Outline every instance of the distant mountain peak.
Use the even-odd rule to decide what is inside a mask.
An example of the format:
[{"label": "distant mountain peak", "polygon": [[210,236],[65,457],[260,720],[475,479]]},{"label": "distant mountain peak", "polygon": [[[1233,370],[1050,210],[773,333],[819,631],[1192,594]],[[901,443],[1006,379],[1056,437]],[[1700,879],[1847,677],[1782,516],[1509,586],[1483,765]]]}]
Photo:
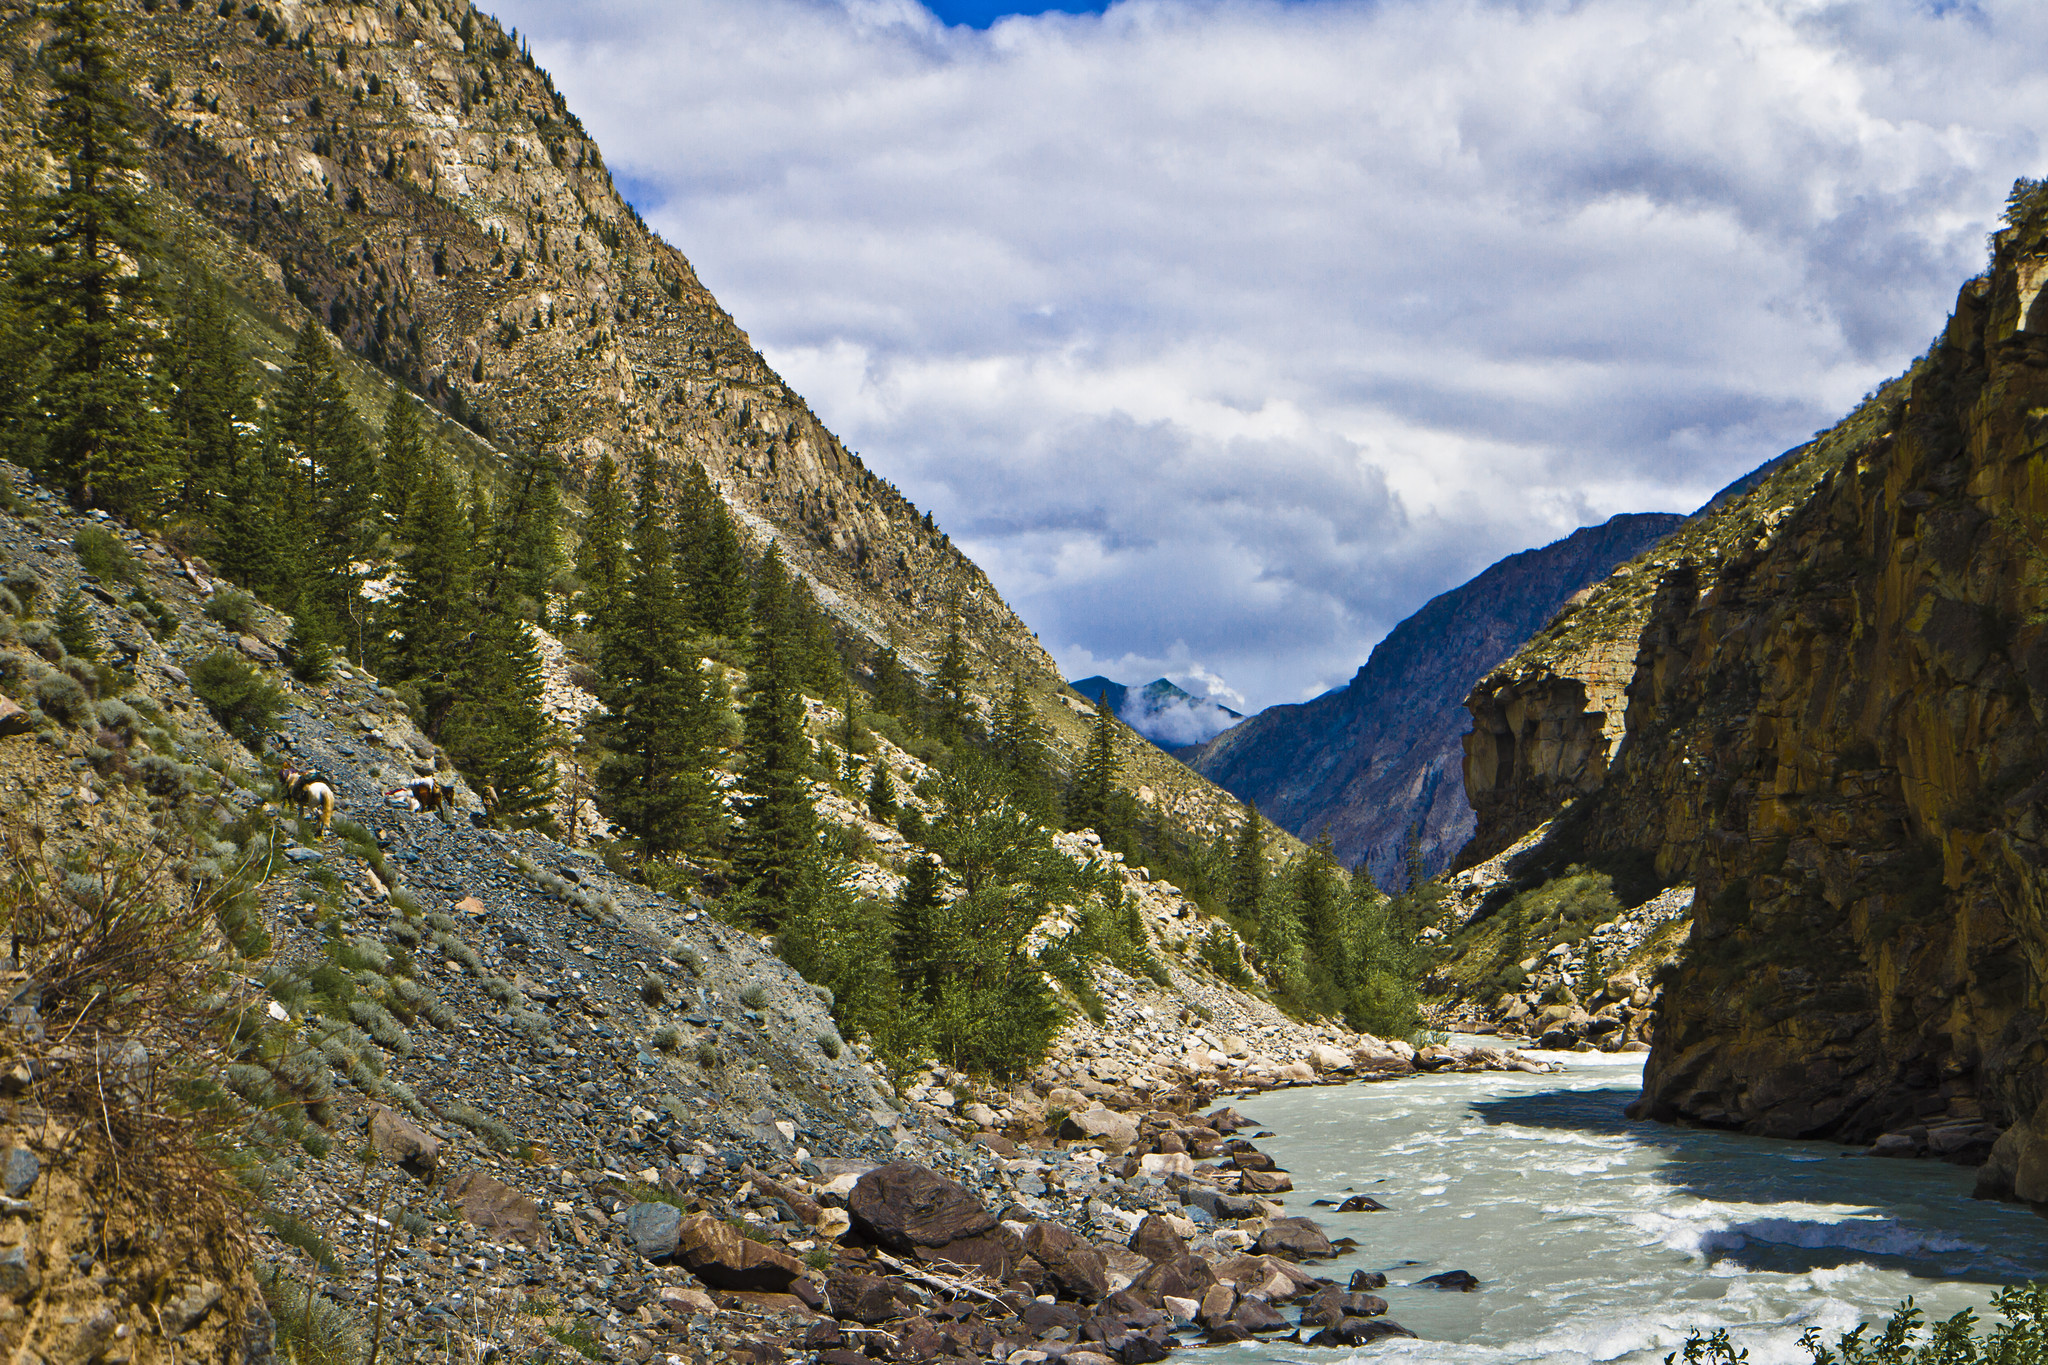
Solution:
[{"label": "distant mountain peak", "polygon": [[1243,719],[1243,714],[1205,698],[1198,698],[1164,676],[1136,689],[1099,675],[1070,682],[1069,686],[1092,702],[1106,702],[1121,721],[1161,748],[1171,750],[1204,743]]}]

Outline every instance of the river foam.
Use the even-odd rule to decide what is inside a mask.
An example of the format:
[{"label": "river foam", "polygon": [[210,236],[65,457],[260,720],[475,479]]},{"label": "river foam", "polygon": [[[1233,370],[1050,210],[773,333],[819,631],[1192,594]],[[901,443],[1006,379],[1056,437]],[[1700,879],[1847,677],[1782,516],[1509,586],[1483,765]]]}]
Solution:
[{"label": "river foam", "polygon": [[[1288,1207],[1358,1240],[1362,1250],[1317,1272],[1342,1280],[1354,1269],[1385,1270],[1390,1315],[1423,1338],[1339,1353],[1278,1341],[1217,1349],[1214,1360],[1338,1361],[1369,1356],[1435,1365],[1588,1365],[1592,1362],[1657,1365],[1693,1332],[1727,1328],[1755,1365],[1805,1365],[1801,1336],[1812,1329],[1831,1337],[1861,1321],[1880,1321],[1908,1295],[1932,1318],[1986,1306],[2000,1284],[2048,1276],[2048,1224],[2022,1209],[1970,1200],[1972,1172],[1935,1163],[1873,1160],[1856,1149],[1631,1122],[1621,1111],[1639,1088],[1641,1056],[1561,1054],[1569,1072],[1555,1076],[1489,1073],[1279,1092],[1241,1102],[1238,1108],[1278,1135],[1260,1142],[1294,1176]],[[1366,1190],[1391,1207],[1384,1213],[1338,1214],[1310,1203]],[[1474,1294],[1440,1293],[1418,1282],[1454,1267],[1478,1275],[1484,1287]]]}]

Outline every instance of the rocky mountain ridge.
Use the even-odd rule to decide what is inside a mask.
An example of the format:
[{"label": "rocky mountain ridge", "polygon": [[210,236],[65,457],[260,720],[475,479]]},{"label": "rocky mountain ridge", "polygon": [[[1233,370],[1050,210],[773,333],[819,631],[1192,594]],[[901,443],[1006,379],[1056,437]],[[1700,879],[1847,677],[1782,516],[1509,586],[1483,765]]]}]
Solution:
[{"label": "rocky mountain ridge", "polygon": [[1309,842],[1327,831],[1340,862],[1364,866],[1382,886],[1399,889],[1407,884],[1408,830],[1418,827],[1420,859],[1430,876],[1448,865],[1474,829],[1458,763],[1460,736],[1470,722],[1461,704],[1472,683],[1509,656],[1576,594],[1678,527],[1682,518],[1660,514],[1625,514],[1540,548],[1509,556],[1465,584],[1434,599],[1391,631],[1348,685],[1305,703],[1270,707],[1184,756],[1192,768],[1259,808],[1266,817]]}]

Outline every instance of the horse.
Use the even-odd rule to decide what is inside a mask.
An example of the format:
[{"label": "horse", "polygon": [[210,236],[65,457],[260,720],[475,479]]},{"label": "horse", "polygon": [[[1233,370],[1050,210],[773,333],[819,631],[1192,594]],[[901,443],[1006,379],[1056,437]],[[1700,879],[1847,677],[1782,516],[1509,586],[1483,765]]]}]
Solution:
[{"label": "horse", "polygon": [[432,776],[422,776],[405,785],[383,792],[386,799],[405,795],[413,811],[437,812],[443,805],[453,800],[453,787],[444,787]]},{"label": "horse", "polygon": [[332,784],[321,775],[287,766],[281,770],[281,778],[294,804],[298,818],[304,819],[309,806],[317,807],[320,814],[320,833],[323,838],[328,834],[336,803],[336,793]]}]

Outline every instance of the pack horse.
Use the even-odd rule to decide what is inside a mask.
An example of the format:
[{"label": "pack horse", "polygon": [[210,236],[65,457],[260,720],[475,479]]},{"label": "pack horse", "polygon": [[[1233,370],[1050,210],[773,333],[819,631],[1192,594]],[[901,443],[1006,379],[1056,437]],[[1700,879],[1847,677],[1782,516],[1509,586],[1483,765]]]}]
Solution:
[{"label": "pack horse", "polygon": [[321,775],[287,766],[282,769],[281,776],[299,818],[304,820],[309,807],[317,808],[320,816],[320,833],[323,838],[328,834],[336,804],[336,793],[332,784]]}]

